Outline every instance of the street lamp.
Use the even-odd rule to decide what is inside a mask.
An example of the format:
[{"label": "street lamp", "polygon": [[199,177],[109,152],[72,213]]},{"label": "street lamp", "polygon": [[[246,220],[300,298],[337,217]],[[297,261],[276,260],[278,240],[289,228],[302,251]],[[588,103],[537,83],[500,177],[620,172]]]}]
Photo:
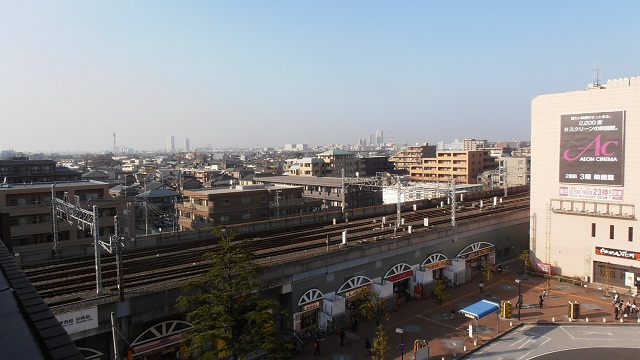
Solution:
[{"label": "street lamp", "polygon": [[401,351],[401,359],[403,360],[404,352],[404,342],[403,337],[404,329],[402,328],[396,328],[396,333],[400,333],[401,335],[401,343],[399,347],[399,348]]},{"label": "street lamp", "polygon": [[515,279],[515,283],[516,281],[518,284],[518,300],[516,305],[518,306],[518,320],[520,320],[521,310],[522,304],[521,285],[521,279]]}]

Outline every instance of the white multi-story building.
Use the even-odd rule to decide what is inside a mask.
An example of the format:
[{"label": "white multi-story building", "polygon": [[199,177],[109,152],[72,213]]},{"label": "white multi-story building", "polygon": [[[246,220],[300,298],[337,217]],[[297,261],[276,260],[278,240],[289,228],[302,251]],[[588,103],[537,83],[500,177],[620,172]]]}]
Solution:
[{"label": "white multi-story building", "polygon": [[633,234],[637,223],[636,206],[640,206],[640,173],[635,172],[640,168],[640,77],[609,80],[606,85],[591,85],[585,90],[539,96],[532,101],[531,208],[531,245],[538,267],[551,268],[554,274],[586,279],[607,285],[634,286],[640,275],[640,239]]}]

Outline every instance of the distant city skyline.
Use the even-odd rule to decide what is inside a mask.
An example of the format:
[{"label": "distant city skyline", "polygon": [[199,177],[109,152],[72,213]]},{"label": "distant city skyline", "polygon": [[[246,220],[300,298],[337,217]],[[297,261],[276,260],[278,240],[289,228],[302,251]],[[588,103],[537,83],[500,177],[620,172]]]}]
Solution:
[{"label": "distant city skyline", "polygon": [[229,1],[159,3],[150,1],[97,3],[72,0],[61,2],[0,2],[0,83],[1,148],[27,152],[100,152],[113,150],[113,133],[117,133],[117,147],[151,151],[167,149],[167,134],[178,140],[177,148],[281,147],[293,143],[317,145],[370,143],[372,131],[382,130],[387,144],[392,133],[396,144],[430,143],[467,138],[509,141],[530,139],[531,102],[537,95],[585,88],[593,79],[593,68],[602,68],[601,80],[639,76],[636,16],[640,11],[640,2],[552,1],[522,2],[386,2],[352,1],[295,2]]}]

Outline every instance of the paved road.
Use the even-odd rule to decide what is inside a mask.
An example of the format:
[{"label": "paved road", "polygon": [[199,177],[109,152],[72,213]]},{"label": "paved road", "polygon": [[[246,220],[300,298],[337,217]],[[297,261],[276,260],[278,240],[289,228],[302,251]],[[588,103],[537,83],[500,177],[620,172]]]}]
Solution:
[{"label": "paved road", "polygon": [[475,360],[484,359],[506,360],[511,359],[535,359],[539,360],[562,359],[580,360],[625,359],[640,359],[640,343],[638,339],[638,327],[629,324],[613,325],[594,324],[572,325],[545,325],[533,324],[524,326],[489,344],[466,358]]}]

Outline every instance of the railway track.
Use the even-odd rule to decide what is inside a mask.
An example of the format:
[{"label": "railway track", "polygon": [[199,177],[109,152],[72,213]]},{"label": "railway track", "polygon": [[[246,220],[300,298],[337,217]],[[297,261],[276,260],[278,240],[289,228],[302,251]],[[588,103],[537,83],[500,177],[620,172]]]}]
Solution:
[{"label": "railway track", "polygon": [[[351,220],[347,223],[306,226],[295,229],[285,229],[265,231],[253,234],[244,234],[236,236],[237,241],[244,241],[247,247],[256,254],[257,260],[266,265],[282,263],[306,256],[312,256],[328,251],[338,251],[342,242],[342,231],[347,230],[349,243],[356,245],[390,238],[397,234],[398,230],[410,225],[413,232],[442,228],[450,226],[451,218],[449,207],[405,211],[400,214],[404,221],[403,227],[395,227],[395,216],[387,216],[388,220],[384,225],[379,217]],[[205,273],[208,269],[207,263],[203,260],[203,255],[210,251],[216,240],[212,236],[202,240],[162,247],[142,249],[123,253],[123,269],[125,288],[129,291],[166,282],[181,282]],[[24,271],[43,299],[51,306],[63,305],[80,300],[95,297],[96,280],[94,259],[90,257],[85,259],[66,260],[36,265],[25,266]],[[464,203],[456,211],[456,221],[460,222],[469,221],[481,215],[495,214],[528,208],[529,204],[528,192],[504,198],[498,207],[490,209],[480,209],[471,202]],[[117,282],[115,256],[106,254],[102,258],[102,269],[103,289],[106,294],[117,294]],[[429,218],[429,229],[424,229],[424,218]]]}]

